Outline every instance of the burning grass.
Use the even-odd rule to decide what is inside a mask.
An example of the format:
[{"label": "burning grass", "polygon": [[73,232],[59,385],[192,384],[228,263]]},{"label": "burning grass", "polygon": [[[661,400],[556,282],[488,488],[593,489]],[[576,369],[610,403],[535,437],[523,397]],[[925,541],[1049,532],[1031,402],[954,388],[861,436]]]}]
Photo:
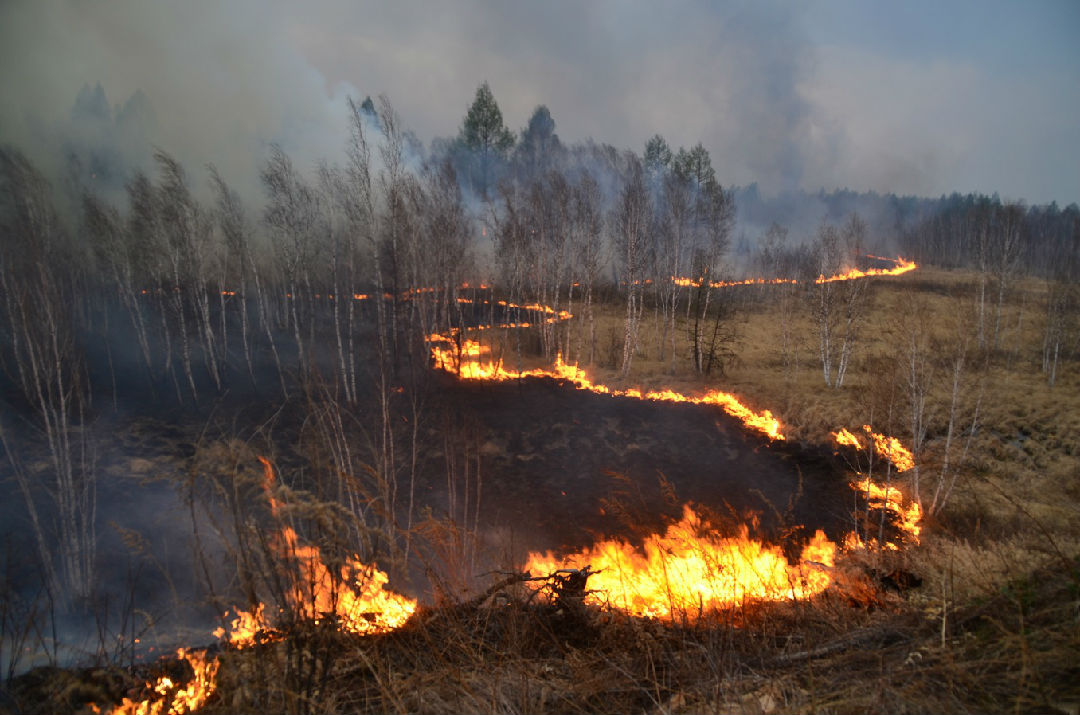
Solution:
[{"label": "burning grass", "polygon": [[[588,581],[512,578],[478,599],[413,610],[416,603],[385,590],[385,580],[365,579],[373,589],[355,588],[353,573],[372,575],[358,559],[329,568],[320,552],[283,528],[269,545],[303,567],[293,620],[278,623],[256,608],[213,659],[190,651],[158,669],[184,672],[87,673],[82,687],[49,694],[42,711],[73,711],[88,702],[117,703],[120,712],[183,712],[200,703],[203,711],[506,712],[1076,711],[1080,707],[1080,552],[1075,516],[1078,498],[1069,485],[1077,465],[1075,377],[1066,375],[1052,393],[1023,369],[1033,335],[1021,303],[1002,351],[981,366],[991,391],[954,500],[922,532],[923,511],[902,496],[910,486],[915,456],[883,429],[879,361],[897,347],[888,325],[912,290],[925,296],[924,319],[943,326],[965,276],[901,277],[875,293],[866,321],[883,329],[869,332],[859,367],[844,390],[821,390],[806,315],[794,315],[794,347],[803,351],[802,364],[776,358],[779,320],[762,308],[744,326],[739,359],[727,377],[732,390],[776,414],[747,411],[751,417],[769,415],[768,437],[819,443],[834,442],[856,471],[852,488],[905,539],[904,549],[867,521],[842,547],[815,536],[795,559],[742,531],[730,536],[703,527],[699,515],[688,507],[681,519],[637,549],[613,539],[570,554],[531,553],[525,568],[534,575],[588,567]],[[509,371],[482,344],[444,338],[435,363],[475,379],[555,377],[580,389],[644,400],[688,402],[716,390],[698,378],[675,380],[661,374],[669,368],[645,354],[630,379],[649,387],[623,387],[592,366],[587,372],[559,360],[553,368]],[[385,611],[381,606],[355,610],[348,594],[412,603],[391,623],[358,614]],[[936,415],[920,465],[932,466],[942,441],[941,416]],[[20,705],[43,693],[29,676],[16,683]],[[200,682],[204,701],[186,700]]]},{"label": "burning grass", "polygon": [[[761,602],[713,612],[709,617],[688,622],[626,616],[621,611],[568,598],[536,598],[519,583],[494,592],[488,601],[421,609],[404,626],[386,634],[363,636],[324,626],[298,628],[281,640],[217,654],[216,687],[199,712],[778,712],[924,712],[1019,711],[1070,712],[1080,700],[1076,655],[1080,631],[1060,627],[1074,617],[1080,562],[1039,570],[946,612],[882,589],[858,564],[849,564],[841,583],[813,598],[775,603]],[[26,713],[78,711],[88,693],[132,687],[131,675],[114,669],[69,674],[68,688],[21,710]],[[303,689],[294,672],[301,657],[326,658],[313,688]],[[158,678],[173,677],[186,688],[197,677],[182,664],[161,663]],[[29,678],[17,682],[16,697],[35,691]]]}]

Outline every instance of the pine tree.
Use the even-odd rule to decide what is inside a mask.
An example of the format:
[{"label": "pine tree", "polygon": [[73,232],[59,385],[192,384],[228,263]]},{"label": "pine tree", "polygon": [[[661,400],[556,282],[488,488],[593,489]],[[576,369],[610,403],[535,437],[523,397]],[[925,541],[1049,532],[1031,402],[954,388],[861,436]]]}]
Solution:
[{"label": "pine tree", "polygon": [[514,144],[514,135],[504,124],[501,112],[486,80],[478,87],[474,101],[468,110],[459,137],[461,143],[472,152],[478,164],[479,176],[474,176],[474,184],[482,195],[486,195],[495,162],[503,160]]}]

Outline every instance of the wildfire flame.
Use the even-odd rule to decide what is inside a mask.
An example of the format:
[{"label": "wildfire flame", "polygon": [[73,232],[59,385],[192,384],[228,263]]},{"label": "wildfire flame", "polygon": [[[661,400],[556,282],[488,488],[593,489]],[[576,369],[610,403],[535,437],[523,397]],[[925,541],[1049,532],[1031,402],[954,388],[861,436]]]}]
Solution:
[{"label": "wildfire flame", "polygon": [[[681,520],[647,541],[641,551],[620,540],[604,541],[562,559],[550,552],[529,554],[526,570],[549,575],[568,563],[591,567],[589,600],[607,603],[632,615],[670,618],[676,615],[737,606],[749,600],[776,600],[808,597],[823,591],[833,581],[829,571],[839,547],[818,530],[795,564],[790,564],[780,548],[751,538],[745,525],[736,537],[717,537],[702,531],[701,519],[688,505]],[[567,381],[578,389],[632,399],[717,405],[744,424],[776,441],[784,439],[781,423],[769,411],[755,412],[730,393],[711,391],[697,397],[670,390],[615,389],[591,380],[579,366],[565,363],[559,353],[552,368],[508,369],[478,340],[466,339],[457,331],[428,337],[434,366],[466,380],[504,381],[532,377],[547,377]],[[922,511],[916,502],[905,507],[901,492],[893,486],[882,486],[865,477],[850,486],[865,497],[868,507],[890,513],[903,537],[918,543]],[[873,432],[869,425],[864,428],[876,453],[890,461],[900,473],[914,466],[912,454],[895,438]],[[820,283],[905,273],[915,269],[917,264],[898,257],[893,268],[858,270],[816,279]],[[715,287],[738,285],[796,283],[793,279],[757,279],[711,283]],[[863,448],[861,439],[845,428],[833,434],[837,444]],[[855,531],[843,539],[845,548],[869,546]],[[499,305],[555,314],[555,310],[541,306],[515,306],[499,300]],[[701,285],[689,278],[671,278],[680,286]],[[897,543],[886,540],[883,547],[897,549]],[[549,320],[570,318],[559,314]]]},{"label": "wildfire flame", "polygon": [[490,354],[490,348],[470,339],[460,340],[460,344],[442,335],[434,335],[429,338],[434,366],[468,380],[504,381],[533,377],[546,377],[568,381],[578,389],[606,395],[651,401],[717,405],[751,429],[764,434],[772,440],[783,440],[782,425],[769,410],[757,412],[743,404],[735,395],[714,389],[701,395],[688,395],[668,389],[643,391],[637,388],[619,390],[592,381],[579,366],[565,363],[560,353],[552,368],[538,368],[519,371],[505,368],[500,360],[482,359]]},{"label": "wildfire flame", "polygon": [[[417,601],[387,590],[388,576],[373,565],[365,565],[356,556],[341,566],[336,578],[324,561],[317,547],[300,544],[298,536],[291,526],[282,526],[273,543],[282,558],[297,565],[300,576],[287,592],[288,604],[297,616],[317,623],[331,618],[340,630],[363,635],[389,631],[404,624],[416,609]],[[191,664],[194,675],[183,688],[179,688],[166,675],[145,686],[154,693],[143,700],[125,699],[111,711],[112,715],[182,715],[200,708],[215,691],[215,679],[220,663],[202,652],[191,652],[181,648],[175,656]],[[237,610],[228,630],[219,627],[212,634],[238,649],[250,646],[262,639],[270,638],[271,626],[265,604],[259,603],[252,611]],[[274,476],[273,467],[268,459],[259,457],[264,469],[264,486],[274,517],[280,519],[281,503],[273,496]]]},{"label": "wildfire flame", "polygon": [[861,450],[862,444],[860,440],[845,428],[841,428],[839,431],[833,434],[835,442],[842,446],[851,446]]},{"label": "wildfire flame", "polygon": [[[875,451],[878,455],[890,461],[896,468],[898,472],[904,472],[914,467],[914,457],[910,450],[904,447],[897,438],[873,432],[871,425],[864,425],[863,429],[870,437]],[[863,444],[855,435],[844,428],[833,434],[834,441],[840,446],[851,446],[857,449],[863,449]]]},{"label": "wildfire flame", "polygon": [[[866,476],[850,484],[851,488],[865,497],[870,507],[890,512],[895,516],[898,528],[914,542],[918,544],[921,531],[922,510],[918,503],[914,502],[904,507],[902,494],[893,486],[881,486]],[[871,426],[864,424],[863,429],[869,437],[875,453],[891,462],[898,472],[904,472],[914,467],[914,457],[910,450],[906,449],[896,438],[873,432]],[[862,441],[848,430],[842,429],[832,435],[837,445],[854,447],[859,450],[864,449]],[[853,533],[847,536],[847,545],[852,547],[865,545],[857,534]],[[897,550],[898,545],[887,540],[884,547]]]},{"label": "wildfire flame", "polygon": [[[839,548],[819,530],[803,549],[799,561],[791,565],[780,548],[752,538],[744,524],[736,537],[718,537],[705,528],[699,515],[686,505],[681,520],[647,540],[640,551],[624,541],[605,540],[567,557],[558,558],[550,552],[529,554],[526,570],[550,575],[569,562],[591,566],[589,599],[614,606],[631,615],[665,618],[739,606],[749,601],[807,598],[825,590],[832,582],[830,571]],[[288,605],[298,616],[317,622],[329,618],[344,631],[361,634],[389,631],[404,624],[416,609],[417,601],[387,590],[388,575],[354,556],[333,573],[315,546],[302,545],[293,527],[284,524],[273,543],[282,558],[297,565],[301,577],[287,592]],[[714,390],[695,397],[671,390],[645,391],[635,388],[619,390],[592,381],[579,366],[565,363],[560,354],[551,369],[508,370],[478,341],[463,339],[457,330],[427,337],[435,367],[469,380],[501,381],[531,377],[549,377],[566,381],[583,390],[631,399],[716,405],[751,429],[783,441],[782,426],[769,410],[755,412],[732,394]],[[181,688],[165,675],[145,685],[152,694],[140,702],[126,698],[110,712],[125,715],[181,715],[199,709],[214,692],[219,662],[203,653],[180,649],[176,657],[189,662],[194,676]],[[865,477],[850,484],[872,507],[893,513],[901,531],[917,543],[921,529],[921,509],[917,503],[906,506],[896,487],[882,486]],[[214,635],[237,648],[248,647],[271,630],[265,603],[248,611],[237,609],[228,627],[215,629]],[[894,438],[876,433],[864,426],[876,453],[890,461],[902,473],[914,465],[913,455]],[[917,265],[899,257],[890,269],[852,270],[832,277],[819,276],[816,283],[907,273]],[[499,306],[537,313],[550,323],[571,319],[571,313],[538,304],[521,305],[498,300]],[[274,516],[280,520],[281,504],[273,495],[274,475],[270,461],[259,456],[264,469],[264,488]],[[709,283],[713,286],[795,283],[794,279],[753,279]],[[845,428],[833,434],[836,444],[863,449],[863,441]],[[856,532],[843,539],[847,549],[866,545]],[[701,286],[690,278],[671,277],[679,286]],[[529,327],[528,321],[476,328]],[[353,300],[369,300],[368,294],[353,293]],[[421,294],[435,289],[419,289],[403,295]],[[473,299],[459,298],[461,304],[473,303]]]},{"label": "wildfire flame", "polygon": [[[819,284],[879,276],[897,276],[914,270],[918,267],[915,262],[899,257],[893,259],[867,255],[875,260],[888,261],[895,265],[891,268],[869,268],[865,270],[854,268],[842,273],[827,277],[821,274],[813,283]],[[799,284],[799,280],[788,278],[749,278],[744,280],[722,281],[709,281],[709,287],[718,288],[747,285]],[[704,282],[700,279],[672,276],[671,280],[680,287],[700,287]]]},{"label": "wildfire flame", "polygon": [[899,257],[894,260],[875,257],[881,260],[889,260],[895,263],[894,268],[869,268],[865,270],[853,268],[846,272],[828,277],[821,275],[814,282],[818,284],[841,281],[877,276],[897,276],[917,269],[917,263]]},{"label": "wildfire flame", "polygon": [[[331,617],[341,630],[352,633],[365,634],[389,631],[405,623],[418,606],[416,600],[385,590],[389,577],[373,564],[364,564],[356,555],[342,565],[336,574],[325,564],[317,547],[300,544],[295,529],[283,525],[275,544],[281,558],[295,564],[300,575],[287,591],[288,605],[298,617],[317,623]],[[237,610],[227,633],[223,627],[215,630],[214,635],[239,648],[252,645],[260,635],[270,630],[264,603],[259,605],[252,611]],[[264,468],[264,486],[274,517],[280,518],[281,503],[273,496],[274,474],[270,461],[264,457],[258,457]]]},{"label": "wildfire flame", "polygon": [[828,571],[834,562],[836,546],[819,530],[803,550],[799,563],[791,566],[779,547],[766,545],[749,537],[747,526],[742,526],[737,537],[716,537],[704,528],[700,518],[690,506],[685,506],[682,519],[668,527],[664,534],[651,537],[640,551],[622,541],[604,541],[565,558],[558,558],[550,552],[529,554],[526,568],[530,573],[552,574],[566,563],[591,566],[597,573],[589,578],[590,602],[609,604],[631,615],[662,618],[668,618],[740,606],[751,600],[779,600],[810,597],[824,590],[833,581]]},{"label": "wildfire flame", "polygon": [[[193,669],[193,676],[184,687],[180,688],[167,676],[161,676],[153,683],[147,682],[146,687],[154,693],[145,700],[134,700],[125,697],[120,705],[111,710],[112,715],[183,715],[199,709],[216,690],[216,675],[220,664],[215,658],[208,658],[205,652],[191,652],[182,648],[177,651],[177,658],[188,662]],[[98,708],[91,703],[90,708],[97,712]]]},{"label": "wildfire flame", "polygon": [[[883,486],[871,481],[869,477],[865,477],[861,480],[852,482],[850,486],[855,491],[863,494],[871,507],[884,510],[895,515],[898,528],[918,544],[921,531],[922,510],[918,502],[913,502],[908,506],[904,507],[902,494],[897,488],[890,486]],[[884,546],[894,550],[898,548],[897,544],[887,540]]]}]

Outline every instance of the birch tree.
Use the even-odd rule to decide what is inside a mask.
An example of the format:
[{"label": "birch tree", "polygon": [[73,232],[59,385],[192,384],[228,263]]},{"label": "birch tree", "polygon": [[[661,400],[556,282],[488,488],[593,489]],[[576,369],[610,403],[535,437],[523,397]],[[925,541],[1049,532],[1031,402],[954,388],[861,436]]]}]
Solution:
[{"label": "birch tree", "polygon": [[637,348],[639,324],[643,308],[643,284],[648,232],[651,221],[649,200],[644,181],[643,167],[636,156],[630,155],[623,184],[613,218],[623,281],[626,286],[626,312],[624,324],[624,339],[620,373],[624,380],[629,374]]},{"label": "birch tree", "polygon": [[[63,605],[83,604],[93,591],[96,553],[96,479],[86,413],[90,393],[84,360],[78,344],[75,306],[80,298],[76,282],[76,252],[67,239],[51,199],[49,185],[35,167],[17,150],[0,148],[0,262],[0,330],[5,334],[3,364],[26,402],[31,406],[48,448],[48,467],[43,474],[29,474],[18,461],[14,446],[0,420],[0,440],[13,467],[34,533],[50,597]],[[43,515],[38,506],[43,499],[51,508]]]},{"label": "birch tree", "polygon": [[592,174],[586,171],[582,173],[574,191],[574,211],[576,224],[579,228],[574,250],[583,280],[584,322],[579,343],[578,354],[590,365],[595,362],[596,342],[596,324],[594,310],[594,294],[605,259],[604,226],[600,189]]}]

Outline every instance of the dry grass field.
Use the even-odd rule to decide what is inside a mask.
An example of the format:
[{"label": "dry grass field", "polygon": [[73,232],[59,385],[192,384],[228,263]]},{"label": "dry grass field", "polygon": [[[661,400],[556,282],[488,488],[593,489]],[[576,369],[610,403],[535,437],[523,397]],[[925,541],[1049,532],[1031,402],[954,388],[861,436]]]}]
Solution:
[{"label": "dry grass field", "polygon": [[[895,551],[855,551],[844,556],[836,568],[834,585],[815,598],[758,603],[673,622],[627,616],[615,609],[588,605],[556,589],[539,598],[520,584],[502,589],[497,599],[452,600],[423,608],[402,628],[378,636],[354,636],[323,622],[253,647],[218,652],[217,688],[203,712],[691,712],[746,713],[818,712],[1080,712],[1080,377],[1075,363],[1067,363],[1052,390],[1041,371],[1041,283],[1020,283],[1005,302],[996,349],[978,350],[974,327],[975,275],[924,269],[905,276],[875,280],[868,287],[857,343],[845,384],[837,390],[824,385],[810,301],[752,286],[733,289],[734,360],[721,375],[696,376],[688,360],[679,355],[674,375],[656,351],[656,329],[647,310],[633,372],[621,385],[614,371],[622,327],[617,307],[605,306],[598,317],[598,364],[588,368],[595,380],[618,386],[669,387],[688,393],[718,388],[737,394],[756,409],[772,409],[790,441],[821,448],[838,429],[870,424],[910,445],[912,335],[922,370],[925,437],[917,453],[925,515],[921,543]],[[77,711],[83,702],[116,702],[167,667],[158,663],[133,672],[111,669],[49,674],[47,698],[30,705],[43,683],[25,678],[14,685],[23,712]],[[943,470],[952,493],[932,510],[930,502]],[[898,572],[922,579],[886,589],[880,575]],[[953,379],[958,345],[965,348],[953,411]],[[898,481],[907,496],[914,495],[911,471]]]},{"label": "dry grass field", "polygon": [[[670,387],[689,393],[719,387],[779,416],[790,439],[826,445],[833,431],[870,422],[910,445],[905,369],[913,327],[921,329],[933,368],[926,399],[926,439],[917,459],[923,464],[924,491],[940,471],[952,391],[949,356],[959,340],[967,343],[956,428],[951,467],[957,475],[952,495],[927,521],[922,543],[897,554],[851,554],[837,587],[811,603],[764,604],[687,624],[664,623],[556,603],[537,608],[453,606],[434,611],[392,634],[344,645],[315,710],[529,712],[1080,712],[1080,373],[1069,364],[1052,390],[1041,371],[1042,284],[1026,280],[1006,297],[996,350],[978,351],[974,328],[976,275],[926,269],[904,276],[873,281],[868,291],[851,368],[842,389],[824,386],[812,309],[805,297],[769,294],[773,287],[734,289],[735,359],[723,375],[696,376],[686,355],[679,355],[674,375],[656,350],[657,329],[646,310],[633,372],[621,386]],[[622,324],[618,307],[605,305],[598,318],[598,364],[589,369],[597,381],[616,386]],[[898,567],[920,576],[923,584],[900,595],[867,585],[864,574]],[[266,702],[239,685],[219,707],[300,706],[297,701]],[[234,653],[224,668],[285,668],[279,645],[276,659]],[[911,495],[910,475],[900,486]]]}]

